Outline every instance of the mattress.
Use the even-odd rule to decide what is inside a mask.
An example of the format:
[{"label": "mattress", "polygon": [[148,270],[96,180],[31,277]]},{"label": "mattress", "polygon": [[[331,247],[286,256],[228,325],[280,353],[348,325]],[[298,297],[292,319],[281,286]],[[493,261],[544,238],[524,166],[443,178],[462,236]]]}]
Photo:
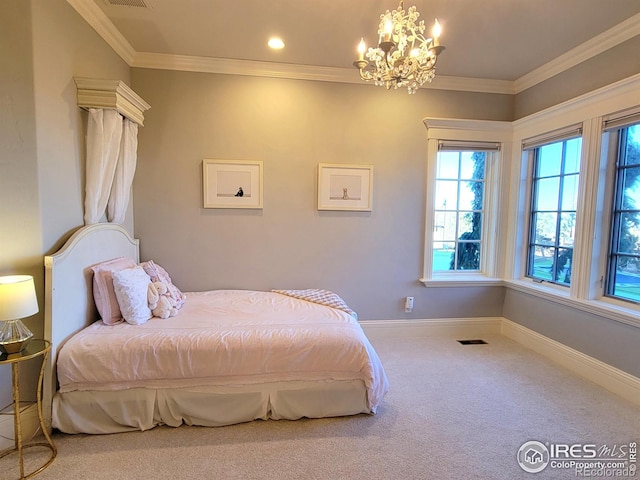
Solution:
[{"label": "mattress", "polygon": [[57,365],[60,395],[75,392],[111,392],[146,389],[176,389],[249,387],[253,385],[295,382],[362,382],[366,390],[366,404],[369,411],[374,413],[388,389],[388,381],[379,358],[355,318],[345,311],[274,292],[231,290],[186,293],[187,300],[177,316],[166,319],[154,318],[141,325],[120,324],[106,325],[98,321],[74,335],[60,348]]}]

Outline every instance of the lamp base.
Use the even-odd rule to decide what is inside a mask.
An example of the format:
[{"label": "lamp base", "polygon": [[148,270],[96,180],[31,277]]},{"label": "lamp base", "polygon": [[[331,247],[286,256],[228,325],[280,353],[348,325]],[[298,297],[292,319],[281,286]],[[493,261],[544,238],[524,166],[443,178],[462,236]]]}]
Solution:
[{"label": "lamp base", "polygon": [[23,350],[27,345],[33,336],[33,334],[19,319],[4,321],[0,329],[0,351],[9,354],[17,353]]},{"label": "lamp base", "polygon": [[31,339],[32,338],[28,338],[28,339],[11,343],[7,343],[1,344],[0,342],[0,351],[8,355],[18,353],[22,351],[27,346]]}]

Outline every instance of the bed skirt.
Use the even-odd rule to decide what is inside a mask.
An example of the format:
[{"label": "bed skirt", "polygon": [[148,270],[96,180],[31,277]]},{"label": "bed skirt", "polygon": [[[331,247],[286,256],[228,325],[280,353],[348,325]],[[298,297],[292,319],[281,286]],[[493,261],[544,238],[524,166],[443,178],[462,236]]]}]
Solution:
[{"label": "bed skirt", "polygon": [[344,380],[346,381],[296,382],[282,382],[242,386],[219,386],[169,389],[155,389],[139,388],[115,391],[75,391],[56,394],[53,399],[52,418],[52,427],[69,434],[82,433],[103,434],[150,429],[158,425],[178,426],[182,424],[204,426],[222,426],[262,419],[279,419],[296,420],[304,417],[315,418],[353,415],[361,413],[372,414],[368,406],[366,385],[360,380]]}]

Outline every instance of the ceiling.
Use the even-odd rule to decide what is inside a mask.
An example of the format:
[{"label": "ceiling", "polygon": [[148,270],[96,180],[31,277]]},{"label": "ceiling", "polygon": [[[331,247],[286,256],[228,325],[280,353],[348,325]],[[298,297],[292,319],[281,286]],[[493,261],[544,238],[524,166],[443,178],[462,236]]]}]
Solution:
[{"label": "ceiling", "polygon": [[[245,68],[252,64],[286,77],[286,71],[340,77],[345,81],[361,82],[352,64],[357,54],[356,46],[362,36],[370,46],[377,38],[377,27],[381,13],[397,7],[397,0],[127,0],[66,0],[133,66],[213,71],[217,68]],[[437,77],[449,77],[463,84],[465,80],[484,80],[484,89],[494,85],[496,89],[517,90],[537,82],[550,72],[564,69],[640,34],[640,0],[407,0],[405,7],[416,6],[429,30],[436,16],[443,27],[441,42],[447,48],[438,61]],[[279,35],[287,45],[283,50],[273,51],[265,44],[271,35]]]}]

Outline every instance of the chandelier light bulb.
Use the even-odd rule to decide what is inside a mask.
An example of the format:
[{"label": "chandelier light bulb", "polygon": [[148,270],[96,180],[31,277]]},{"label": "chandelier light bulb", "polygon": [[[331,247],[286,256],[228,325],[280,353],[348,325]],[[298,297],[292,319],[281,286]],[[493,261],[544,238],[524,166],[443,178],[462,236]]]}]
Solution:
[{"label": "chandelier light bulb", "polygon": [[439,38],[441,34],[442,30],[441,26],[436,17],[435,22],[432,30],[433,38],[433,46],[439,46]]},{"label": "chandelier light bulb", "polygon": [[363,38],[361,38],[361,40],[358,45],[357,52],[358,50],[358,60],[361,61],[364,59],[364,54],[366,50],[366,45]]},{"label": "chandelier light bulb", "polygon": [[384,39],[383,41],[387,42],[391,41],[392,37],[393,29],[393,23],[391,19],[387,17],[385,21],[384,28]]}]

